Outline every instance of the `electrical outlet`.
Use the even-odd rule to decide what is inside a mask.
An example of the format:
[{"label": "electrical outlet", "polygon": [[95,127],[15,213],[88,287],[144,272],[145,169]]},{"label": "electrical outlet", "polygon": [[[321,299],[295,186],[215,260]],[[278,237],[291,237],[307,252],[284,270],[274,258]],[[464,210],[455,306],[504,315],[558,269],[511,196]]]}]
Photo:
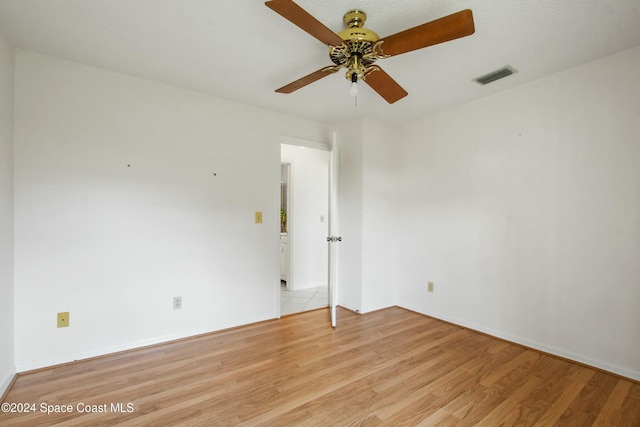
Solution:
[{"label": "electrical outlet", "polygon": [[428,284],[427,288],[428,292],[433,293],[434,291],[434,283],[432,282],[428,282]]},{"label": "electrical outlet", "polygon": [[65,327],[69,327],[69,312],[61,312],[57,314],[57,327],[60,328]]},{"label": "electrical outlet", "polygon": [[178,296],[173,298],[173,310],[182,309],[182,297],[180,296]]},{"label": "electrical outlet", "polygon": [[257,224],[261,224],[263,221],[263,213],[258,211],[256,212],[255,213],[255,223]]}]

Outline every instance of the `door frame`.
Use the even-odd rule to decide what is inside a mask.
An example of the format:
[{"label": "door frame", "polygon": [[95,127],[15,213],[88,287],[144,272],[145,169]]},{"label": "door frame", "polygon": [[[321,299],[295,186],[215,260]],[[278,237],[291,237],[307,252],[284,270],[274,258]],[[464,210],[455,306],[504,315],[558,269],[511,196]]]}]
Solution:
[{"label": "door frame", "polygon": [[291,172],[292,168],[292,162],[281,162],[280,165],[287,165],[287,185],[286,189],[287,209],[287,252],[286,273],[286,277],[287,289],[290,290],[293,275],[292,274],[291,250],[292,244],[291,233],[291,229],[290,224],[294,221],[290,221],[293,216],[291,206],[293,205],[291,201],[291,197],[292,193],[291,189],[292,181],[292,176]]},{"label": "door frame", "polygon": [[[279,155],[278,168],[279,172],[282,162],[282,145],[290,145],[320,150],[328,152],[329,158],[328,173],[331,173],[332,152],[334,144],[335,134],[331,141],[315,141],[281,135],[278,138]],[[292,251],[292,235],[296,233],[293,227],[287,229],[288,233],[287,243],[289,251],[288,280],[292,277],[292,273],[294,269],[293,263],[294,257]],[[277,318],[281,318],[282,314],[281,309],[281,301],[280,294],[281,284],[279,270],[280,272],[280,260],[278,257],[277,262],[278,269],[277,294],[276,303],[277,301]],[[292,192],[291,190],[295,184],[292,181],[293,162],[287,161],[283,163],[290,163],[288,193],[288,197],[289,209],[291,209]],[[278,255],[280,252],[280,228],[278,225],[278,246]],[[327,186],[328,194],[331,194],[330,182],[327,182]],[[327,223],[327,234],[330,230],[330,219]],[[295,223],[295,217],[291,223],[289,223],[289,216],[287,219],[288,224]],[[327,212],[327,219],[331,216],[330,212]],[[329,250],[327,249],[326,257],[329,257]],[[280,202],[278,199],[278,207],[280,207]],[[295,216],[295,212],[293,212],[291,217]],[[330,307],[331,301],[327,301]],[[280,177],[280,171],[277,176]]]}]

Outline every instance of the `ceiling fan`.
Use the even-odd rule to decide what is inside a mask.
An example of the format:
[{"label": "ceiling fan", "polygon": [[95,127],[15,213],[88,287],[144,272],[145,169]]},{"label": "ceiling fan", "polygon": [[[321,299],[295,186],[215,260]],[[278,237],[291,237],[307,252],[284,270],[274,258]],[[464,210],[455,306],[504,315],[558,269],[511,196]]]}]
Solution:
[{"label": "ceiling fan", "polygon": [[475,29],[471,10],[467,9],[380,39],[374,31],[364,28],[366,14],[360,10],[351,10],[344,15],[343,20],[347,29],[336,34],[291,0],[270,0],[264,4],[329,47],[329,55],[334,65],[328,66],[318,70],[276,90],[279,93],[290,93],[333,73],[343,68],[347,68],[346,77],[351,83],[350,93],[355,96],[358,92],[357,82],[363,80],[390,104],[406,96],[407,92],[381,68],[374,64],[377,60],[397,55],[474,34]]}]

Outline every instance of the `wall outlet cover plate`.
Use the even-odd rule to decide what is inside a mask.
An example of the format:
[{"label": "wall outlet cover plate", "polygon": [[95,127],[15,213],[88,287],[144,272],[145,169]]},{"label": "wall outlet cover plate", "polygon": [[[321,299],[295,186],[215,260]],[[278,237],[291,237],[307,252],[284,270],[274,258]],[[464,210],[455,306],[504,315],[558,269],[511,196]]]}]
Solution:
[{"label": "wall outlet cover plate", "polygon": [[65,327],[69,327],[69,312],[59,312],[57,315],[57,327],[60,328]]}]

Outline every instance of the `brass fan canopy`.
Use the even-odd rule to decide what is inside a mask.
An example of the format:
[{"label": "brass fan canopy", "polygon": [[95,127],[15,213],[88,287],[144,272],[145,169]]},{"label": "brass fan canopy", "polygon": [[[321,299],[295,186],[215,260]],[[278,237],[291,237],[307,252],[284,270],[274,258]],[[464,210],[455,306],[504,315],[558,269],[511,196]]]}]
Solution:
[{"label": "brass fan canopy", "polygon": [[339,37],[346,41],[367,41],[373,43],[377,41],[379,37],[376,33],[363,27],[366,20],[366,13],[360,10],[352,10],[344,14],[343,21],[347,28],[337,34]]},{"label": "brass fan canopy", "polygon": [[362,28],[366,20],[367,16],[365,12],[361,10],[356,9],[347,12],[343,17],[343,22],[347,28],[351,28],[355,27]]}]

